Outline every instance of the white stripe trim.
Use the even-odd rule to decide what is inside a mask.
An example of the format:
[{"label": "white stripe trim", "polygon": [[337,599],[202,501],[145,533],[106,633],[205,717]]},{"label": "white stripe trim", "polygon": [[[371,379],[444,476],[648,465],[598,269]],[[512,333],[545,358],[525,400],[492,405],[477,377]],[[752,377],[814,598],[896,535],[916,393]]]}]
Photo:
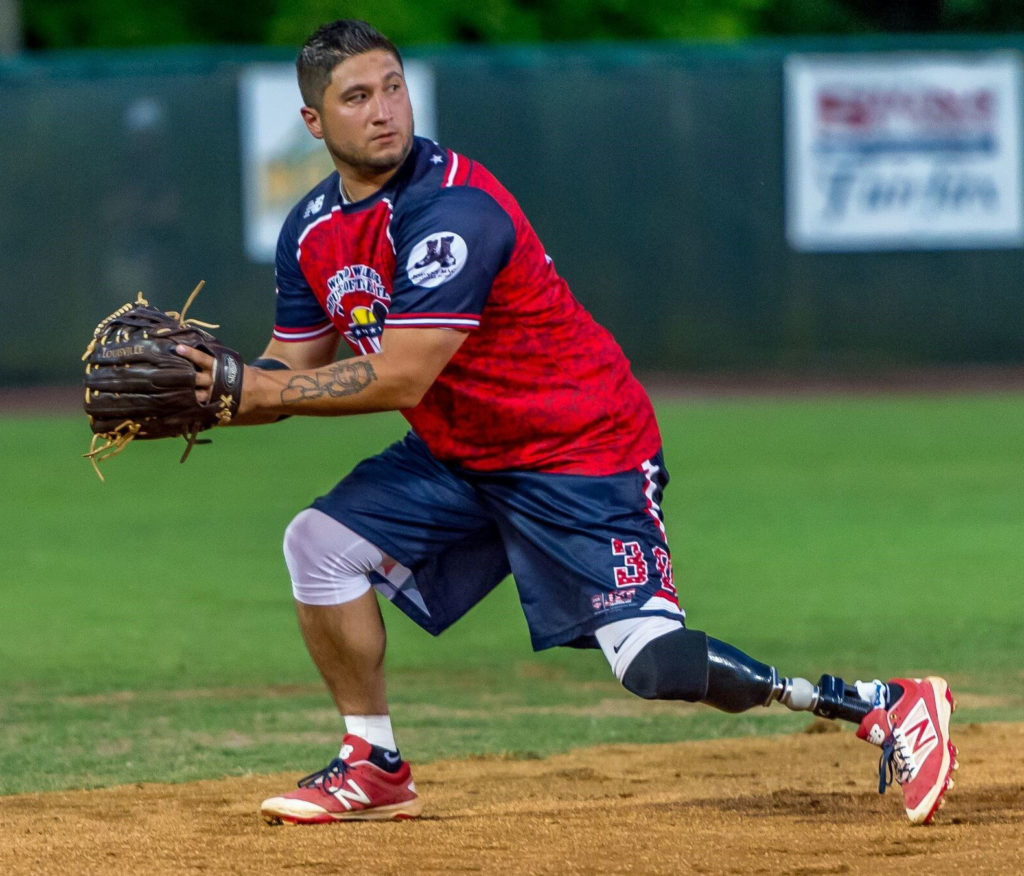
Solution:
[{"label": "white stripe trim", "polygon": [[654,464],[649,459],[643,462],[641,467],[646,477],[646,483],[644,492],[648,502],[647,510],[655,521],[663,537],[667,540],[667,535],[661,515],[661,509],[654,499],[654,495],[657,489],[657,485],[654,480],[655,475],[660,471],[660,467]]},{"label": "white stripe trim", "polygon": [[451,168],[445,182],[445,186],[448,187],[452,185],[457,171],[459,161],[458,154],[453,152],[452,155],[452,163]]},{"label": "white stripe trim", "polygon": [[332,219],[335,212],[340,212],[340,206],[334,206],[330,212],[320,217],[312,223],[311,223],[303,230],[298,239],[299,250],[301,249],[301,245],[304,239],[314,227],[326,221],[330,221]]},{"label": "white stripe trim", "polygon": [[391,246],[393,254],[397,252],[391,232],[391,222],[393,218],[394,208],[393,202],[389,199],[385,197],[381,201],[387,205],[389,212],[387,222],[385,227],[386,235]]},{"label": "white stripe trim", "polygon": [[662,596],[653,596],[641,607],[641,611],[650,611],[669,612],[673,614],[678,614],[685,619],[685,612],[681,607]]},{"label": "white stripe trim", "polygon": [[304,332],[294,332],[274,331],[273,336],[278,339],[284,341],[301,341],[316,338],[327,334],[336,329],[332,322],[323,327]]},{"label": "white stripe trim", "polygon": [[477,327],[480,323],[480,318],[434,317],[406,317],[398,315],[387,317],[387,324],[396,327],[435,326],[460,326]]}]

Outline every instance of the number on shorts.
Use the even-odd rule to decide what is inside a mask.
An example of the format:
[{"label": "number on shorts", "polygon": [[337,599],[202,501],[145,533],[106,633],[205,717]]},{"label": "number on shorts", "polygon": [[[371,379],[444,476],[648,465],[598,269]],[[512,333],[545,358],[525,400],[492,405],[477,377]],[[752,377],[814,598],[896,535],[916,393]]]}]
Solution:
[{"label": "number on shorts", "polygon": [[651,548],[655,558],[656,567],[661,579],[663,589],[674,596],[678,596],[674,585],[673,574],[671,559],[667,551],[663,548],[658,546]]},{"label": "number on shorts", "polygon": [[615,556],[625,557],[624,565],[614,569],[616,587],[620,588],[645,584],[648,578],[648,566],[639,543],[635,541],[623,542],[617,539],[612,539],[612,551]]}]

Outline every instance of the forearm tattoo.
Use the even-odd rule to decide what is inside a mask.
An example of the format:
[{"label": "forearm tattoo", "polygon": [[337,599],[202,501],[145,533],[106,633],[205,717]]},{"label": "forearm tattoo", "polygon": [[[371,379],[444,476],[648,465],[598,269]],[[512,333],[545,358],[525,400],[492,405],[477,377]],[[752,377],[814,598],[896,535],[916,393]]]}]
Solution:
[{"label": "forearm tattoo", "polygon": [[326,397],[333,398],[355,395],[367,388],[377,377],[372,364],[364,360],[348,362],[342,361],[316,372],[312,375],[297,375],[291,378],[281,393],[281,401],[285,406]]}]

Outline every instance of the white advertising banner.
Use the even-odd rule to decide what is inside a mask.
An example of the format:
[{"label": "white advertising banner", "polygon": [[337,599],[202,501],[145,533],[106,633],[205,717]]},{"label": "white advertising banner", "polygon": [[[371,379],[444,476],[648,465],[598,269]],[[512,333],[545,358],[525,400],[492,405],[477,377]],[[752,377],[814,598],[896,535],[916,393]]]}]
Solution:
[{"label": "white advertising banner", "polygon": [[[299,113],[302,102],[297,83],[294,65],[289,63],[252,65],[242,72],[239,83],[241,160],[243,185],[245,249],[249,258],[257,262],[273,262],[278,234],[289,209],[307,192],[334,169],[323,143],[310,135]],[[415,119],[416,133],[434,139],[436,129],[433,70],[423,62],[406,60],[404,67]]]},{"label": "white advertising banner", "polygon": [[1014,247],[1024,243],[1021,182],[1021,58],[1008,51],[971,54],[912,53],[845,56],[789,56],[785,64],[787,238],[794,249],[809,251],[982,248]]}]

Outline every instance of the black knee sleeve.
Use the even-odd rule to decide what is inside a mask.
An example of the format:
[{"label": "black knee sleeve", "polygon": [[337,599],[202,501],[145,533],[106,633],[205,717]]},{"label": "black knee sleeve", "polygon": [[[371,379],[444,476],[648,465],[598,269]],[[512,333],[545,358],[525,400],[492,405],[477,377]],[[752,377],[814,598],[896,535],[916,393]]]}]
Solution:
[{"label": "black knee sleeve", "polygon": [[622,679],[623,686],[634,694],[647,699],[669,699],[696,702],[703,699],[708,689],[708,640],[706,634],[700,631],[681,628],[652,640],[643,647],[630,663]]}]

